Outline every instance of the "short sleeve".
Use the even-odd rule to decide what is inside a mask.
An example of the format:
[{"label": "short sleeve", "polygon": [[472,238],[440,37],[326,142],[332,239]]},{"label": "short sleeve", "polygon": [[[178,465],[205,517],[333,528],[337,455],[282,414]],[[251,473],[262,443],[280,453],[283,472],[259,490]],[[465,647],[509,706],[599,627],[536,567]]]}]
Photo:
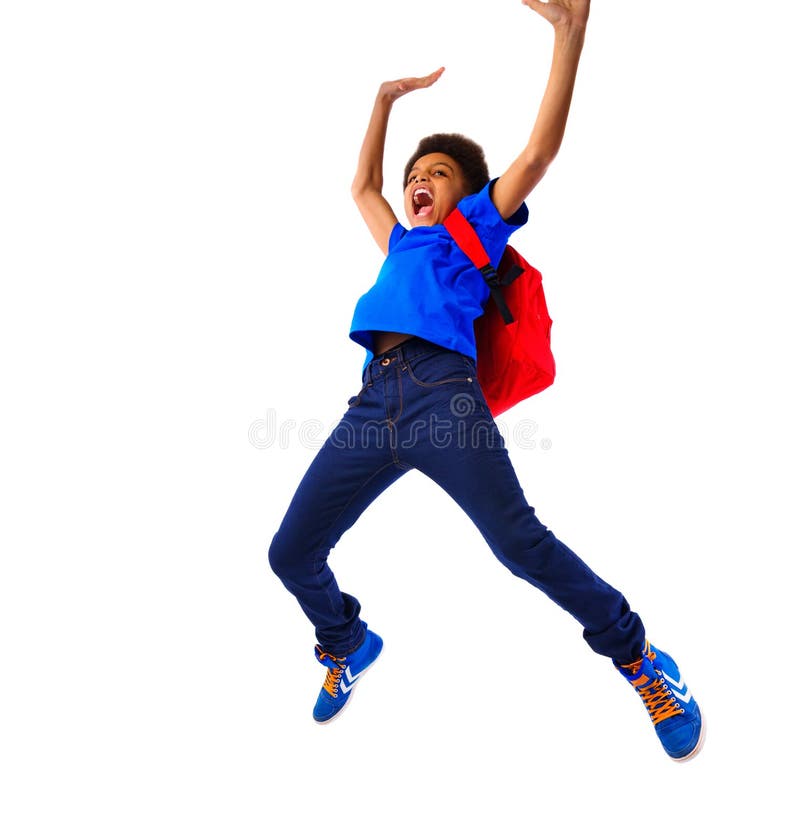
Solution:
[{"label": "short sleeve", "polygon": [[391,252],[407,232],[407,230],[398,221],[393,228],[390,234],[388,246],[388,251]]},{"label": "short sleeve", "polygon": [[458,207],[477,233],[493,262],[499,261],[509,237],[528,221],[529,211],[525,203],[508,219],[503,219],[491,198],[491,191],[497,179],[492,179],[480,192],[467,196],[459,202]]}]

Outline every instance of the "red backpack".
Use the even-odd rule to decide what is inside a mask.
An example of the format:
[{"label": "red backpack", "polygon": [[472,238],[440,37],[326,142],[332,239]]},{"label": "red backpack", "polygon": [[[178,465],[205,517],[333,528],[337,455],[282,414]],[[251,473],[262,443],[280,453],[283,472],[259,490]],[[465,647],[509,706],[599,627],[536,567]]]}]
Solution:
[{"label": "red backpack", "polygon": [[496,416],[525,399],[547,388],[554,381],[555,364],[550,345],[550,331],[552,322],[547,309],[540,272],[532,266],[511,246],[507,246],[497,270],[493,266],[474,229],[459,210],[455,209],[443,223],[457,244],[482,274],[490,288],[494,306],[489,300],[483,314],[475,320],[478,380],[492,414]]}]

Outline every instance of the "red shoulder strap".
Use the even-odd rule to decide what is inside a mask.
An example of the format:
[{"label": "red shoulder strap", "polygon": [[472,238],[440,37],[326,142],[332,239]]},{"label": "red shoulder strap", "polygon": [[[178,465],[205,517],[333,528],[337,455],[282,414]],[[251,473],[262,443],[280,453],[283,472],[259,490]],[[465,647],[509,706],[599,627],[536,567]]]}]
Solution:
[{"label": "red shoulder strap", "polygon": [[490,260],[475,230],[459,209],[455,208],[446,218],[443,223],[446,228],[456,243],[477,268],[481,270],[490,265]]},{"label": "red shoulder strap", "polygon": [[444,220],[443,224],[459,247],[481,273],[490,288],[491,297],[495,302],[506,324],[513,323],[515,319],[508,307],[500,287],[513,281],[522,271],[519,267],[513,266],[504,279],[500,279],[495,268],[492,264],[486,251],[473,227],[457,207]]}]

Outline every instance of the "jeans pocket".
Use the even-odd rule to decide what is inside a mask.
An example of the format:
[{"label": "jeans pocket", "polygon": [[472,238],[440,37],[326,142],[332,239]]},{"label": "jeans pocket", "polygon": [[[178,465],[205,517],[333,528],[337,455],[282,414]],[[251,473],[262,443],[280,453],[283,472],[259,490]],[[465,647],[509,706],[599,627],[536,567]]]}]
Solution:
[{"label": "jeans pocket", "polygon": [[455,352],[441,352],[443,353],[427,354],[406,362],[409,377],[416,385],[426,388],[436,388],[447,384],[458,383],[471,383],[474,378],[474,371],[468,359],[464,356]]}]

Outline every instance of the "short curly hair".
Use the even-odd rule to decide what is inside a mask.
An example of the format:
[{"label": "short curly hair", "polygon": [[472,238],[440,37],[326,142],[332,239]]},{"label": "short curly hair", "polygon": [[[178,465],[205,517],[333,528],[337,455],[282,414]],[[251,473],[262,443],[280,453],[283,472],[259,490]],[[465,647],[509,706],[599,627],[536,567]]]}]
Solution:
[{"label": "short curly hair", "polygon": [[455,160],[461,168],[467,184],[468,194],[479,192],[489,182],[489,172],[482,147],[475,142],[463,135],[455,133],[438,133],[425,137],[420,141],[416,150],[406,165],[404,173],[403,188],[407,185],[409,174],[417,160],[426,155],[438,152],[447,155]]}]

